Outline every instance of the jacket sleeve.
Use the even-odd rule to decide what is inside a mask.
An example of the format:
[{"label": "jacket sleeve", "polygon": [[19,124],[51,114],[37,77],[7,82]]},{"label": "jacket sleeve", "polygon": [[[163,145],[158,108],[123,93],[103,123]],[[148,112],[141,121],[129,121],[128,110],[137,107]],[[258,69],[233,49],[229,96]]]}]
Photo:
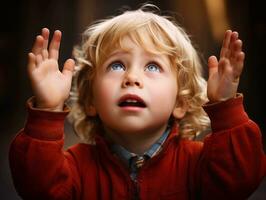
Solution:
[{"label": "jacket sleeve", "polygon": [[257,125],[249,119],[243,108],[243,99],[242,95],[237,97],[214,105],[206,105],[204,108],[211,120],[211,127],[213,133],[205,138],[202,155],[197,175],[200,187],[199,192],[202,199],[245,199],[253,193],[265,175],[265,156],[263,151],[261,134]]},{"label": "jacket sleeve", "polygon": [[78,195],[80,186],[77,169],[75,167],[74,160],[70,153],[63,151],[64,135],[64,120],[69,111],[66,109],[62,112],[52,112],[37,110],[32,107],[32,98],[27,102],[28,108],[28,116],[25,128],[18,133],[10,145],[9,156],[10,167],[13,180],[16,189],[19,195],[24,199],[73,199],[73,196],[78,199],[77,195]]}]

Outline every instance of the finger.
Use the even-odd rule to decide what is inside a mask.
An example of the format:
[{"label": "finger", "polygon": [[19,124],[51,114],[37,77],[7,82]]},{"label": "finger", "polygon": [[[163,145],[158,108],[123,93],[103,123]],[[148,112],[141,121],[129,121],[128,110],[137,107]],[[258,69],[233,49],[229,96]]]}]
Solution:
[{"label": "finger", "polygon": [[45,28],[43,28],[42,31],[43,41],[44,39],[43,44],[42,54],[43,60],[49,59],[48,58],[48,49],[47,51],[49,40],[49,29]]},{"label": "finger", "polygon": [[28,66],[27,67],[29,74],[36,68],[36,64],[35,55],[33,53],[29,53],[28,56]]},{"label": "finger", "polygon": [[238,38],[239,35],[238,32],[234,31],[233,33],[232,31],[230,43],[234,43]]},{"label": "finger", "polygon": [[234,46],[234,50],[240,52],[238,51],[242,51],[242,48],[243,42],[239,39],[235,41]]},{"label": "finger", "polygon": [[41,54],[37,54],[36,56],[35,54],[36,63],[36,67],[37,67],[43,62],[43,58]]},{"label": "finger", "polygon": [[222,46],[220,53],[220,58],[225,57],[229,49],[230,42],[231,38],[232,31],[231,30],[227,30],[225,33],[225,34]]},{"label": "finger", "polygon": [[75,63],[73,59],[68,59],[64,64],[64,66],[62,72],[66,77],[71,79],[73,74]]},{"label": "finger", "polygon": [[210,56],[208,60],[209,73],[209,77],[213,75],[213,74],[217,72],[218,68],[218,61],[216,57],[217,56]]},{"label": "finger", "polygon": [[245,54],[244,52],[240,52],[237,58],[237,62],[240,62],[240,64],[244,64]]},{"label": "finger", "polygon": [[236,68],[237,73],[236,71],[236,76],[239,77],[242,72],[244,65],[245,54],[244,52],[240,52],[238,55],[236,61],[237,59],[237,65],[236,63],[237,70]]},{"label": "finger", "polygon": [[214,68],[218,67],[218,61],[216,57],[217,56],[210,56],[208,60],[208,67],[210,68]]},{"label": "finger", "polygon": [[238,39],[238,34],[235,30],[234,32],[232,32],[229,46],[229,50],[225,53],[227,54],[224,56],[229,58],[235,50],[235,44]]},{"label": "finger", "polygon": [[218,66],[218,72],[220,76],[231,74],[233,73],[233,70],[228,59],[224,58],[220,59]]},{"label": "finger", "polygon": [[42,52],[42,54],[43,60],[49,59],[47,58],[49,57],[47,49],[44,49]]},{"label": "finger", "polygon": [[58,60],[59,50],[61,38],[61,32],[58,30],[57,29],[54,33],[54,34],[49,47],[49,58],[53,59]]},{"label": "finger", "polygon": [[233,58],[235,58],[236,59],[238,55],[238,54],[242,52],[242,45],[243,45],[242,41],[238,39],[238,41],[237,39],[233,45],[232,49],[233,53],[231,54],[233,54]]},{"label": "finger", "polygon": [[44,40],[42,36],[40,35],[37,36],[32,49],[32,53],[36,55],[39,54],[41,54],[42,53]]},{"label": "finger", "polygon": [[43,48],[46,49],[48,48],[49,36],[49,29],[45,28],[43,28],[42,31],[42,36],[44,40],[43,44]]}]

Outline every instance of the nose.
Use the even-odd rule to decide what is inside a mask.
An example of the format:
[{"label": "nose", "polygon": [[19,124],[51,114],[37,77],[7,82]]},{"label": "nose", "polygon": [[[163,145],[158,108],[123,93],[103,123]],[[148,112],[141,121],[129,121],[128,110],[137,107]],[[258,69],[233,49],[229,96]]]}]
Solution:
[{"label": "nose", "polygon": [[125,88],[131,86],[136,86],[140,88],[143,88],[143,84],[141,76],[139,73],[132,71],[127,71],[129,72],[125,73],[125,76],[122,83],[122,87]]}]

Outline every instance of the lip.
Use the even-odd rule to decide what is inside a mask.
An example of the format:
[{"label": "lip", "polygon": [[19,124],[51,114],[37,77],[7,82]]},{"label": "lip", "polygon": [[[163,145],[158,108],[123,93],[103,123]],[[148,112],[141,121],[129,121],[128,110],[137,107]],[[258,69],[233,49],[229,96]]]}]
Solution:
[{"label": "lip", "polygon": [[[146,106],[146,104],[144,100],[139,96],[135,94],[125,94],[127,95],[123,95],[120,99],[119,98],[118,105],[123,102],[130,99],[131,100],[135,100],[143,104],[145,106],[141,108],[147,107]],[[132,106],[127,106],[130,107],[134,107]]]}]

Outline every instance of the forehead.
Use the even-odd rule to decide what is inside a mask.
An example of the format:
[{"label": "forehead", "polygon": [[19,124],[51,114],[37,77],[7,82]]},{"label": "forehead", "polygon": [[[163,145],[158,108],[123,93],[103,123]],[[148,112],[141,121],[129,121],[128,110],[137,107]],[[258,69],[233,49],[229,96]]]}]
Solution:
[{"label": "forehead", "polygon": [[106,48],[104,55],[105,55],[105,60],[111,57],[117,57],[125,55],[134,54],[140,54],[143,58],[147,57],[157,59],[162,59],[166,60],[170,59],[170,56],[165,53],[158,48],[157,47],[152,41],[147,38],[144,42],[140,42],[133,38],[128,35],[127,35],[123,37],[118,41],[118,42],[112,45],[108,44],[109,48]]},{"label": "forehead", "polygon": [[150,42],[149,48],[145,47],[145,44],[140,44],[133,39],[129,36],[125,36],[121,38],[118,43],[114,45],[115,48],[109,50],[109,56],[111,56],[117,54],[123,53],[124,54],[128,54],[133,52],[137,50],[141,52],[142,53],[149,54],[147,55],[153,56],[158,55],[152,52],[156,51],[156,47],[151,43]]},{"label": "forehead", "polygon": [[141,48],[146,52],[152,55],[167,55],[170,59],[176,57],[176,46],[171,39],[167,34],[166,31],[156,25],[151,21],[147,21],[146,23],[140,24],[133,27],[133,25],[129,24],[129,27],[122,23],[119,27],[118,24],[112,24],[116,27],[111,26],[111,28],[107,29],[108,31],[103,32],[97,41],[95,45],[96,49],[96,65],[102,64],[114,51],[118,50],[129,51],[128,41],[132,41],[136,45]]},{"label": "forehead", "polygon": [[[129,62],[138,61],[143,62],[147,65],[147,62],[154,62],[158,63],[167,68],[173,66],[171,60],[169,56],[162,53],[162,52],[155,53],[153,52],[157,51],[155,46],[151,44],[149,50],[141,46],[132,40],[130,37],[126,36],[121,40],[120,45],[115,48],[109,52],[106,56],[106,59],[104,59],[102,65],[105,65],[112,61],[121,59],[132,60]],[[154,49],[153,51],[151,50]]]}]

